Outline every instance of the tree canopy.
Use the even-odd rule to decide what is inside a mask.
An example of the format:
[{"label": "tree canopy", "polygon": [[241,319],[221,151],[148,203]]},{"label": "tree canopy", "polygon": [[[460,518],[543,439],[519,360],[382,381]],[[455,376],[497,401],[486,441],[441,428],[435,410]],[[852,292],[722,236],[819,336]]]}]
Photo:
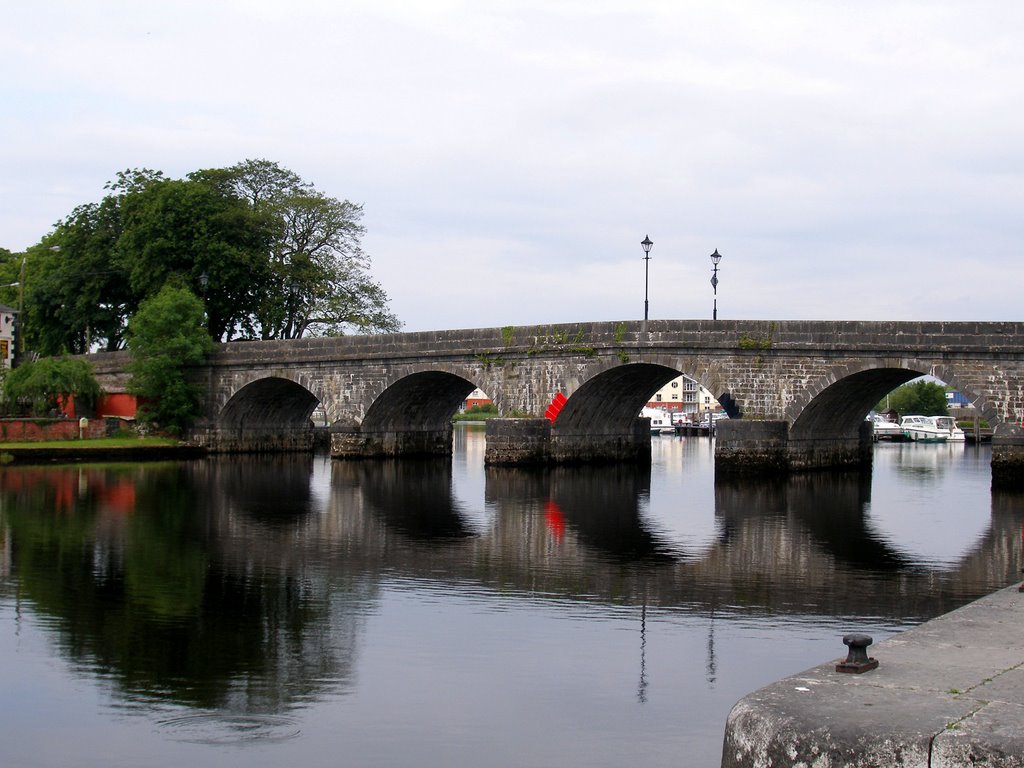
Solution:
[{"label": "tree canopy", "polygon": [[935,415],[948,415],[948,407],[945,387],[935,382],[920,379],[904,385],[892,392],[875,407],[877,411],[892,409],[903,415],[911,414],[928,416]]},{"label": "tree canopy", "polygon": [[179,180],[150,169],[129,169],[118,173],[101,201],[79,205],[24,255],[0,251],[0,285],[19,281],[24,262],[25,279],[20,288],[0,287],[0,301],[24,300],[23,325],[27,347],[43,354],[80,353],[95,347],[112,350],[125,347],[128,320],[169,282],[188,288],[204,302],[207,331],[215,340],[296,338],[306,335],[338,335],[350,332],[390,332],[401,326],[389,309],[387,294],[369,275],[370,259],[362,250],[362,206],[327,196],[289,170],[267,160],[247,160],[229,168],[198,170]]}]

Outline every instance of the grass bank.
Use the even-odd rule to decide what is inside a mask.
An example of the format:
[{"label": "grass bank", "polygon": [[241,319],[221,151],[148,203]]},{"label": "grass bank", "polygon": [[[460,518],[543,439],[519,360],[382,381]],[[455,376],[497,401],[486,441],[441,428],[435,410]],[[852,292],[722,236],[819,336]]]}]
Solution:
[{"label": "grass bank", "polygon": [[103,438],[46,441],[32,442],[0,442],[0,451],[15,449],[32,449],[57,450],[61,449],[78,450],[136,447],[161,447],[178,446],[180,442],[172,438],[160,437],[111,437]]},{"label": "grass bank", "polygon": [[166,437],[111,437],[89,439],[34,442],[0,442],[0,464],[18,463],[22,464],[66,462],[128,460],[132,461],[187,458],[204,454],[203,449]]}]

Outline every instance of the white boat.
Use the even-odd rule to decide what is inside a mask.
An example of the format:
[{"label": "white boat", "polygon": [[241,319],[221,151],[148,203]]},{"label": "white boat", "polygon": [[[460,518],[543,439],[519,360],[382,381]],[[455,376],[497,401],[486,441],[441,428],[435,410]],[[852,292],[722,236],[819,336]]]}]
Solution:
[{"label": "white boat", "polygon": [[873,414],[867,419],[873,422],[873,436],[874,440],[899,440],[903,439],[904,435],[903,429],[900,424],[888,420],[884,417],[878,414]]},{"label": "white boat", "polygon": [[947,416],[937,416],[932,418],[934,418],[939,429],[944,429],[949,432],[948,442],[966,442],[966,437],[964,431],[958,427],[953,417]]},{"label": "white boat", "polygon": [[640,414],[640,418],[649,418],[651,434],[674,433],[675,427],[672,422],[670,413],[664,410],[646,407],[644,407]]},{"label": "white boat", "polygon": [[959,431],[959,439],[964,440],[962,431],[958,429],[951,417],[910,415],[901,418],[901,427],[905,437],[913,441],[922,442],[945,442],[958,439],[954,435]]}]

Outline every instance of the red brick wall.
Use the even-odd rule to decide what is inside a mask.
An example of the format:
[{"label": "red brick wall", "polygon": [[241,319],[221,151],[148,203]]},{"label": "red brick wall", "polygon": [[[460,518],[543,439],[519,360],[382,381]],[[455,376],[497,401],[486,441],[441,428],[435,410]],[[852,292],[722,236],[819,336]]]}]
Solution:
[{"label": "red brick wall", "polygon": [[[107,393],[101,395],[97,400],[94,411],[97,417],[116,416],[135,418],[137,409],[137,397],[126,393]],[[73,396],[69,398],[61,404],[64,411],[69,418],[77,418]]]},{"label": "red brick wall", "polygon": [[[75,419],[0,419],[0,441],[13,442],[38,442],[56,440],[71,440],[79,438],[79,422]],[[106,425],[103,419],[89,419],[82,436],[89,438],[105,437],[106,433]]]}]

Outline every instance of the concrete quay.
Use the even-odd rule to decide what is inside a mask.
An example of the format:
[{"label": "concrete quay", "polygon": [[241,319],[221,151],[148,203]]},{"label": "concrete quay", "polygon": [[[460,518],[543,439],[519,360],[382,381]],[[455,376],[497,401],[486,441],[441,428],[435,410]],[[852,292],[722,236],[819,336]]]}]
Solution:
[{"label": "concrete quay", "polygon": [[946,768],[977,765],[989,768],[1024,768],[1024,594],[1014,585],[867,648],[868,655],[880,663],[877,669],[859,674],[836,672],[836,664],[845,661],[846,655],[758,690],[739,701],[728,716],[721,764],[723,768],[814,768],[865,767]]}]

